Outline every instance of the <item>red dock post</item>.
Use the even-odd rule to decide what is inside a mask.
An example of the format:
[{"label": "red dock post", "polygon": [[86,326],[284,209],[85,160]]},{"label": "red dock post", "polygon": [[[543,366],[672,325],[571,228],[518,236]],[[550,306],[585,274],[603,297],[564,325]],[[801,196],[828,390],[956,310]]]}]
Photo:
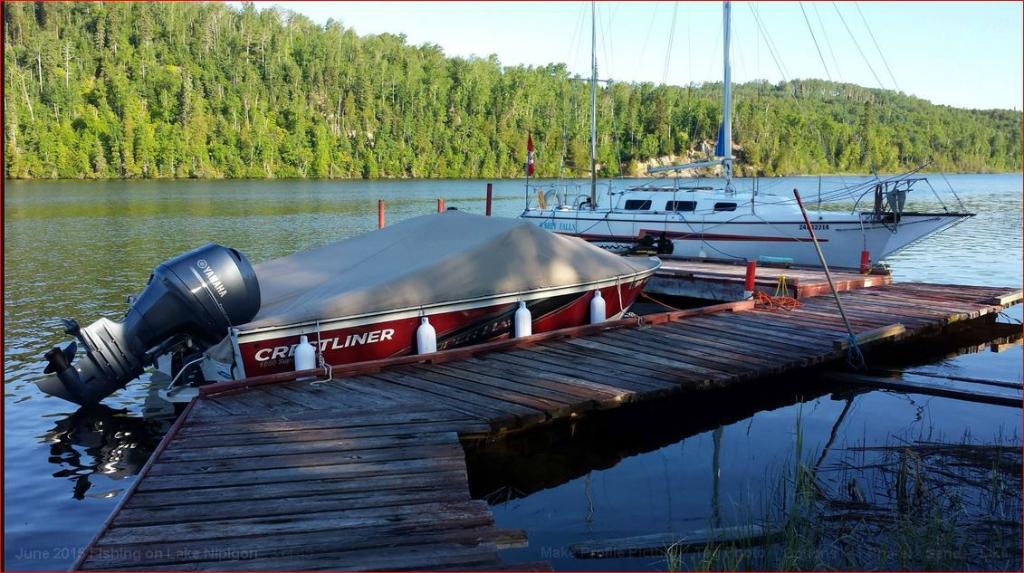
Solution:
[{"label": "red dock post", "polygon": [[861,254],[860,267],[860,272],[863,274],[868,274],[870,270],[870,255],[868,250],[862,250]]},{"label": "red dock post", "polygon": [[493,187],[492,183],[487,183],[486,191],[486,195],[485,216],[491,216],[492,210],[492,195]]},{"label": "red dock post", "polygon": [[383,199],[378,199],[378,229],[382,229],[385,225],[385,204]]},{"label": "red dock post", "polygon": [[753,294],[755,285],[756,271],[756,261],[747,261],[746,268],[744,291],[744,298],[750,298]]},{"label": "red dock post", "polygon": [[445,206],[444,199],[442,198],[438,198],[437,201],[437,212],[440,213],[444,211],[445,210]]}]

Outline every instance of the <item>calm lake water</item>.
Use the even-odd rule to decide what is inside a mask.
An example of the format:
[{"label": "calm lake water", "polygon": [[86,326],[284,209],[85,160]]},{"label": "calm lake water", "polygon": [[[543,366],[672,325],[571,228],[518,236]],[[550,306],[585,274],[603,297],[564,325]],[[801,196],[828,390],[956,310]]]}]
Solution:
[{"label": "calm lake water", "polygon": [[[256,262],[374,229],[377,198],[386,199],[388,222],[434,211],[436,197],[444,197],[448,206],[479,213],[484,209],[485,181],[318,182],[312,181],[166,182],[7,182],[5,196],[4,391],[5,569],[66,569],[111,511],[173,419],[173,409],[153,397],[146,376],[88,412],[38,392],[34,383],[44,367],[42,352],[64,339],[60,319],[73,316],[86,325],[101,316],[119,317],[125,309],[125,296],[139,292],[156,263],[212,240],[240,249]],[[1021,413],[1016,410],[913,395],[873,392],[836,400],[813,381],[798,395],[736,393],[706,401],[676,404],[631,420],[558,429],[470,456],[474,493],[491,498],[499,526],[527,529],[531,547],[509,552],[509,558],[552,560],[557,568],[665,568],[657,559],[578,561],[567,554],[569,544],[593,538],[685,531],[738,520],[737,512],[763,492],[765,480],[792,456],[796,420],[800,418],[806,451],[822,449],[845,408],[833,445],[885,441],[889,436],[993,439],[1021,436]],[[1021,287],[1022,183],[1020,175],[949,175],[950,182],[977,217],[889,259],[896,280]],[[919,368],[1006,380],[1021,380],[1021,348],[963,353],[955,344],[916,353],[931,364]],[[524,207],[521,182],[495,182],[495,215],[514,216]],[[794,185],[813,197],[818,178],[762,180],[761,191],[788,192]],[[1010,319],[1020,319],[1019,306],[1007,313]],[[894,363],[916,357],[885,357]],[[840,180],[825,178],[826,189]]]}]

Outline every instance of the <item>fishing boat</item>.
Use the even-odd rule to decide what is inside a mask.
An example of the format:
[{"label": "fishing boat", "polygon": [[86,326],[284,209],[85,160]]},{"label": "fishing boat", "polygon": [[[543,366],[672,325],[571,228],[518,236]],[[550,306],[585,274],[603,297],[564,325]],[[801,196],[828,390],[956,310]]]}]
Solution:
[{"label": "fishing boat", "polygon": [[[218,379],[235,379],[296,370],[298,349],[307,348],[318,364],[336,365],[446,349],[505,337],[535,333],[618,318],[629,309],[661,262],[652,257],[620,257],[576,238],[550,233],[520,220],[487,217],[452,211],[409,219],[383,229],[252,266],[238,250],[211,244],[171,259],[156,268],[145,291],[135,298],[122,322],[102,318],[84,329],[68,319],[65,329],[76,341],[45,353],[48,365],[39,386],[44,392],[81,404],[95,403],[127,384],[154,362],[172,378],[171,386],[193,386]],[[85,349],[77,365],[73,364],[80,345]]]},{"label": "fishing boat", "polygon": [[[591,181],[589,194],[560,192],[527,187],[527,205],[520,217],[540,227],[558,233],[579,237],[614,251],[627,251],[643,245],[656,247],[659,253],[675,256],[787,263],[812,266],[820,264],[798,204],[792,196],[758,195],[756,178],[751,189],[740,192],[733,177],[732,96],[730,54],[731,10],[728,0],[723,7],[724,80],[722,121],[713,157],[704,161],[650,168],[647,173],[654,175],[720,167],[724,182],[720,187],[681,183],[679,177],[670,184],[658,182],[598,193],[595,162],[597,65],[595,54],[592,69]],[[948,207],[926,178],[912,173],[870,180],[818,194],[817,209],[811,207],[808,216],[829,266],[863,269],[928,236],[951,227],[974,215],[966,210],[954,191],[955,207]],[[919,189],[931,189],[940,204],[939,210],[915,211],[907,207],[908,196]],[[829,208],[839,202],[853,203],[852,211]]]}]

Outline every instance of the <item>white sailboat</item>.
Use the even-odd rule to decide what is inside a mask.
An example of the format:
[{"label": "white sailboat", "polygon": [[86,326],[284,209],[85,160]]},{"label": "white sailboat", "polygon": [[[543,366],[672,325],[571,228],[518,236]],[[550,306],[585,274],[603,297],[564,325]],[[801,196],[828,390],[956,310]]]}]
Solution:
[{"label": "white sailboat", "polygon": [[[798,206],[792,196],[758,195],[756,185],[747,192],[738,191],[733,176],[732,133],[731,128],[732,98],[730,54],[731,11],[730,1],[723,2],[723,118],[715,157],[706,161],[649,169],[651,174],[721,166],[725,182],[719,188],[675,183],[643,185],[598,194],[595,162],[597,61],[595,52],[592,58],[591,186],[589,195],[548,192],[533,199],[531,189],[527,186],[527,206],[520,217],[548,230],[583,238],[609,249],[625,251],[645,243],[658,245],[659,251],[677,256],[756,261],[786,262],[798,265],[816,266],[820,265]],[[818,195],[832,201],[853,201],[852,211],[822,210],[821,202],[807,213],[829,266],[862,269],[930,235],[946,229],[972,216],[956,197],[957,207],[951,211],[936,193],[941,207],[939,211],[919,212],[907,209],[907,197],[912,190],[931,187],[926,178],[911,173],[887,178],[878,178]]]}]

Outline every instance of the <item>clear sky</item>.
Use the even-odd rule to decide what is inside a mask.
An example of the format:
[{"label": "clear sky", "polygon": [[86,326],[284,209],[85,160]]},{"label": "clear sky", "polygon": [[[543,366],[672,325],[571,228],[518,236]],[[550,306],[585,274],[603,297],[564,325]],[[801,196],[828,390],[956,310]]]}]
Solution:
[{"label": "clear sky", "polygon": [[[1022,109],[1022,2],[745,2],[733,2],[733,81],[826,78],[872,87],[893,88],[938,103],[960,107]],[[581,75],[589,76],[590,40],[590,3],[574,1],[540,2],[280,2],[276,3],[322,24],[332,17],[361,34],[393,33],[405,35],[411,44],[436,43],[449,55],[463,56],[495,54],[504,65],[562,62]],[[616,80],[663,82],[680,85],[721,80],[722,29],[721,2],[624,2],[602,1],[597,3],[599,76]]]}]

